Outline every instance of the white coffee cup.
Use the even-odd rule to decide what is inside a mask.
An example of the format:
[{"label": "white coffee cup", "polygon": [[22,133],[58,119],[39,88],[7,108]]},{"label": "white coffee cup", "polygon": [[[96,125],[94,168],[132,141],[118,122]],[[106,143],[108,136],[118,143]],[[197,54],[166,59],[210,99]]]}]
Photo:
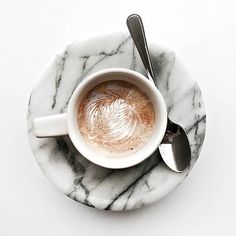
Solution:
[{"label": "white coffee cup", "polygon": [[[101,166],[114,169],[125,168],[133,166],[141,162],[147,158],[157,149],[161,142],[165,133],[167,124],[167,112],[164,100],[159,91],[153,83],[140,73],[128,69],[118,68],[112,68],[99,71],[89,76],[80,83],[73,93],[68,104],[67,112],[66,113],[36,118],[34,121],[34,131],[36,136],[40,138],[58,136],[68,135],[76,148],[83,156],[92,162]],[[153,105],[156,120],[155,122],[153,134],[145,145],[137,151],[130,154],[114,158],[110,155],[108,153],[100,152],[87,144],[81,135],[77,119],[78,106],[81,100],[84,96],[87,93],[94,87],[100,83],[112,80],[112,74],[116,80],[126,81],[135,85],[148,96]],[[122,75],[118,77],[113,75],[117,75],[117,74]]]}]

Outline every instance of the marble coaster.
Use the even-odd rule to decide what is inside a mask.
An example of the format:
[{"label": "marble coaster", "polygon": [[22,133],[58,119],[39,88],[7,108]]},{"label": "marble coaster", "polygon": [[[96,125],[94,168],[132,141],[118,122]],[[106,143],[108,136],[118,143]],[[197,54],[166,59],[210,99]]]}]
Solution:
[{"label": "marble coaster", "polygon": [[180,184],[189,173],[198,158],[204,139],[205,134],[206,118],[204,106],[200,89],[197,83],[191,76],[173,52],[154,44],[150,44],[150,51],[159,88],[165,100],[170,118],[184,128],[187,133],[191,146],[192,157],[190,167],[184,173],[176,173],[170,170],[163,162],[158,151],[149,158],[140,164],[131,168],[120,170],[107,169],[96,165],[88,161],[75,149],[68,136],[52,138],[36,138],[32,127],[34,118],[49,115],[66,112],[68,102],[73,92],[80,82],[89,75],[101,69],[116,67],[128,68],[139,72],[145,75],[145,71],[143,65],[130,36],[124,33],[116,33],[109,35],[95,38],[82,42],[75,42],[66,47],[64,51],[53,59],[40,75],[38,83],[33,89],[29,100],[28,111],[28,135],[33,153],[38,164],[44,173],[64,194],[81,203],[94,208],[118,211],[135,209],[158,200],[164,196]]}]

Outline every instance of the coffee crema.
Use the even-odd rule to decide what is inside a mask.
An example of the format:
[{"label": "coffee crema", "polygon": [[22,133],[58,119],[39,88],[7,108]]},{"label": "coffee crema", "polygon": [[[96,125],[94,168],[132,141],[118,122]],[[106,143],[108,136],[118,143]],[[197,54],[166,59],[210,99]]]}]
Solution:
[{"label": "coffee crema", "polygon": [[126,81],[114,80],[109,80],[111,81],[104,82],[91,89],[82,99],[78,107],[78,112],[77,116],[80,133],[87,144],[92,147],[111,153],[132,153],[137,151],[143,147],[149,140],[152,135],[155,123],[155,114],[152,102],[150,100],[147,95],[136,86]]}]

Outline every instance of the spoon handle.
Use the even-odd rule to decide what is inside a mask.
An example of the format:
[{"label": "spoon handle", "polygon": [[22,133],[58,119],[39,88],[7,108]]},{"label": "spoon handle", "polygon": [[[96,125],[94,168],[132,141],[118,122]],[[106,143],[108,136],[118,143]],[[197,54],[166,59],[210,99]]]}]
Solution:
[{"label": "spoon handle", "polygon": [[127,19],[127,25],[132,38],[138,51],[143,63],[147,73],[149,79],[154,82],[155,75],[154,74],[153,67],[150,59],[148,47],[145,34],[144,28],[141,17],[140,16],[136,14],[131,14]]}]

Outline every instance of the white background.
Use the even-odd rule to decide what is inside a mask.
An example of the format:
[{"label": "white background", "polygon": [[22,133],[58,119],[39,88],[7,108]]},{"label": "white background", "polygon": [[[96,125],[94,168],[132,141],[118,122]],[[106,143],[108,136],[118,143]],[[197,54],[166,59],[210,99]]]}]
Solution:
[{"label": "white background", "polygon": [[[0,0],[0,141],[1,146],[0,181],[0,236],[17,235],[51,235],[97,235],[166,235],[236,235],[235,221],[236,217],[236,138],[235,118],[236,114],[236,6],[234,0],[198,0],[194,1],[186,0],[173,1],[167,0],[98,0],[88,0],[22,1]],[[54,187],[42,173],[34,159],[28,144],[26,129],[26,113],[29,94],[38,74],[49,60],[61,49],[72,41],[117,31],[126,31],[125,21],[128,14],[137,12],[143,17],[147,37],[174,50],[183,60],[191,72],[198,80],[204,95],[207,112],[207,129],[206,138],[200,158],[186,181],[160,202],[139,210],[123,213],[108,212],[91,209],[75,202],[66,197]]]}]

